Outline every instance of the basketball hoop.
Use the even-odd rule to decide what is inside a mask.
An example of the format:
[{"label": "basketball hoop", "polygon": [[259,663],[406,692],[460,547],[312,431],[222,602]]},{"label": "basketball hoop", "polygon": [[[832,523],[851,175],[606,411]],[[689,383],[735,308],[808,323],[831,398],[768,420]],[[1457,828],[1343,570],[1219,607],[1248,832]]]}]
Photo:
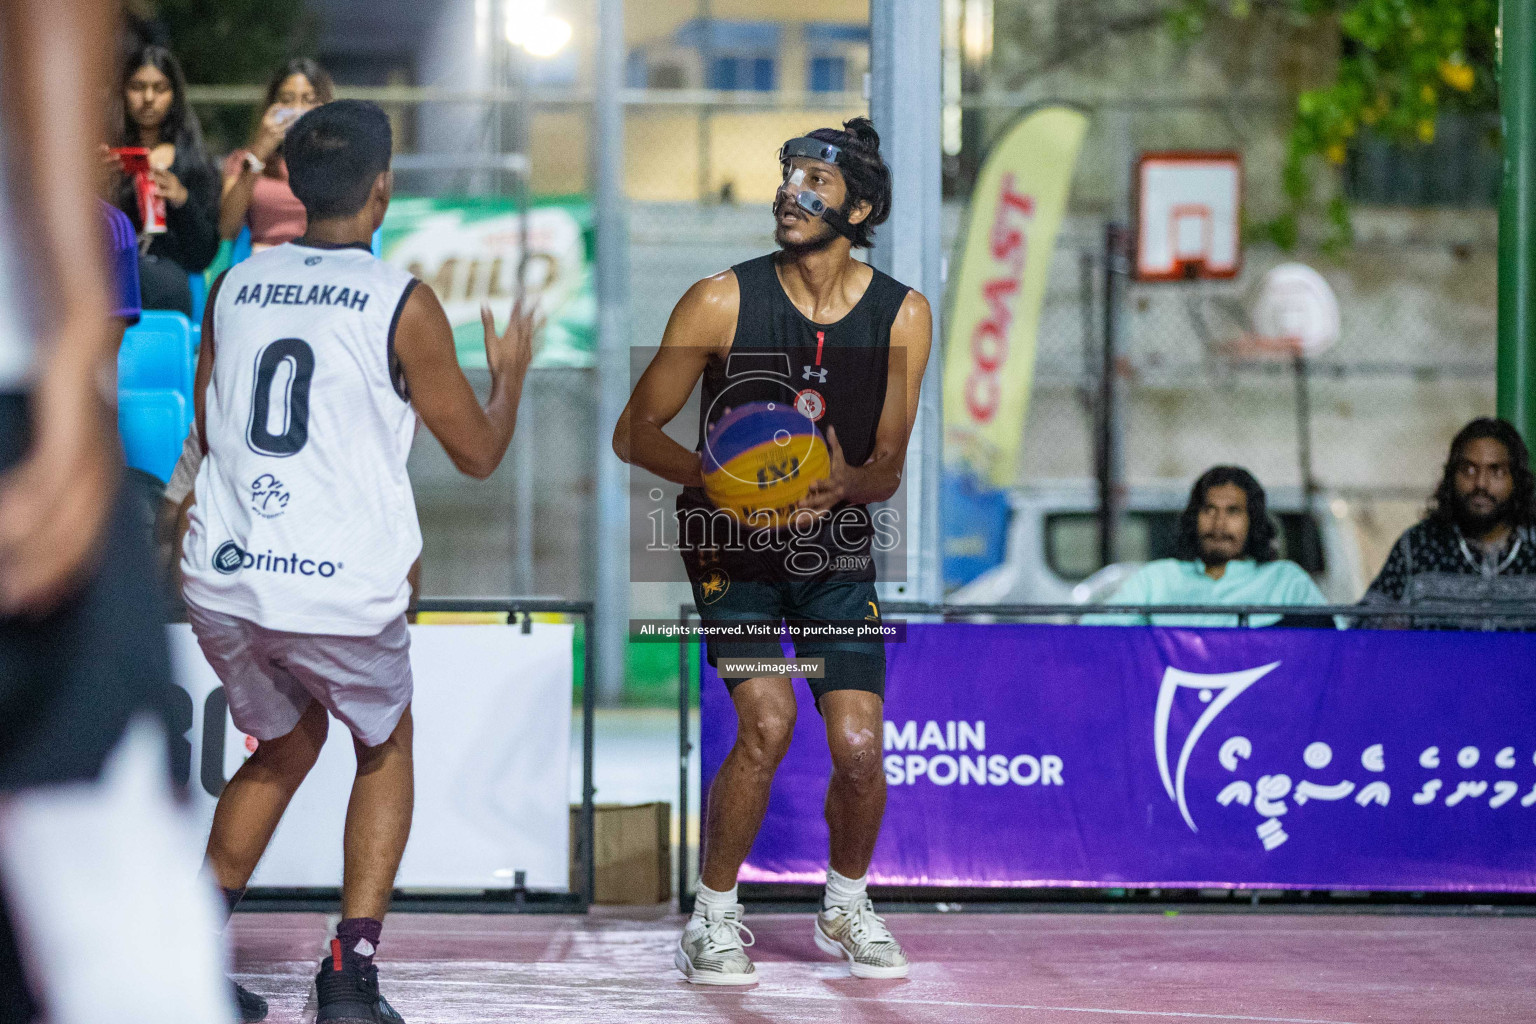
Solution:
[{"label": "basketball hoop", "polygon": [[1339,310],[1335,294],[1323,276],[1311,267],[1300,263],[1286,263],[1274,267],[1264,275],[1253,302],[1252,320],[1256,343],[1283,348],[1286,354],[1315,357],[1329,350],[1339,339],[1341,327]]},{"label": "basketball hoop", "polygon": [[1290,360],[1303,353],[1304,345],[1299,338],[1289,336],[1271,337],[1243,331],[1235,338],[1215,345],[1215,354],[1229,362],[1240,363]]},{"label": "basketball hoop", "polygon": [[1137,164],[1135,205],[1137,223],[1135,277],[1141,281],[1173,281],[1234,278],[1241,268],[1241,158],[1233,152],[1159,152],[1142,154]]},{"label": "basketball hoop", "polygon": [[1336,343],[1340,334],[1340,317],[1336,297],[1324,277],[1312,268],[1301,263],[1285,263],[1268,270],[1245,303],[1234,298],[1189,297],[1189,316],[1212,355],[1231,363],[1277,361],[1322,355]]}]

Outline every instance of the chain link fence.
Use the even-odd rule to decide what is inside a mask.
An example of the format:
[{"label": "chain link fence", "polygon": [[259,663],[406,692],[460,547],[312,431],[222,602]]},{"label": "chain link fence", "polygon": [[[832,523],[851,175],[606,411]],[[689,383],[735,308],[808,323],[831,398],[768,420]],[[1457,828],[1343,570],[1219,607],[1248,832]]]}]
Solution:
[{"label": "chain link fence", "polygon": [[[1243,462],[1270,485],[1297,483],[1297,427],[1290,362],[1234,358],[1229,349],[1249,327],[1246,313],[1254,287],[1269,267],[1297,258],[1320,270],[1339,296],[1343,334],[1335,348],[1312,361],[1316,476],[1329,489],[1405,495],[1427,491],[1450,434],[1468,417],[1491,409],[1495,340],[1495,237],[1493,212],[1376,209],[1356,212],[1356,245],[1335,256],[1250,243],[1236,281],[1130,285],[1124,289],[1120,346],[1127,404],[1126,470],[1129,481],[1188,479],[1214,461]],[[777,148],[784,139],[863,111],[858,94],[750,94],[649,88],[625,91],[631,345],[656,346],[675,303],[693,282],[773,248],[770,200],[778,179]],[[1026,450],[1026,479],[1091,477],[1093,408],[1102,364],[1105,221],[1113,214],[1116,177],[1139,145],[1239,146],[1256,168],[1275,155],[1263,129],[1277,108],[1271,99],[1240,105],[1246,121],[1208,100],[1140,102],[1076,96],[1089,104],[1092,128],[1075,175],[1072,206],[1054,253],[1040,321]],[[520,429],[537,438],[532,450],[515,449],[489,482],[461,481],[428,437],[419,442],[411,463],[426,536],[424,583],[427,594],[499,594],[515,589],[517,494],[532,495],[534,593],[588,594],[593,453],[605,449],[610,424],[597,423],[593,374],[580,368],[533,372]],[[535,195],[582,195],[589,190],[591,96],[535,90],[529,97],[527,164],[516,158],[519,94],[384,87],[338,91],[379,100],[393,115],[402,147],[397,166],[397,193],[442,196],[506,193],[525,166]],[[967,97],[963,109],[985,120],[966,134],[965,166],[975,167],[989,140],[1028,103],[1048,96]],[[195,90],[200,107],[255,104],[258,92],[245,86]],[[954,255],[966,208],[954,176],[944,218],[945,254]],[[463,131],[437,135],[439,149],[424,148],[433,131],[456,116]],[[1265,187],[1262,168],[1250,175],[1250,195]]]}]

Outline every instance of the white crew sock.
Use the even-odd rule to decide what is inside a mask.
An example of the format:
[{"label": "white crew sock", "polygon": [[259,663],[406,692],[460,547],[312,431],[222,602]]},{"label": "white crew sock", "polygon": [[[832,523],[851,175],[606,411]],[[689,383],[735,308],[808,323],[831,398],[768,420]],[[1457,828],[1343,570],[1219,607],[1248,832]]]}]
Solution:
[{"label": "white crew sock", "polygon": [[857,879],[851,879],[828,867],[823,909],[829,909],[835,906],[850,907],[867,893],[867,874]]},{"label": "white crew sock", "polygon": [[727,891],[717,891],[709,888],[700,879],[696,885],[695,902],[692,917],[698,920],[703,920],[707,910],[711,907],[730,907],[738,904],[738,889],[735,884]]}]

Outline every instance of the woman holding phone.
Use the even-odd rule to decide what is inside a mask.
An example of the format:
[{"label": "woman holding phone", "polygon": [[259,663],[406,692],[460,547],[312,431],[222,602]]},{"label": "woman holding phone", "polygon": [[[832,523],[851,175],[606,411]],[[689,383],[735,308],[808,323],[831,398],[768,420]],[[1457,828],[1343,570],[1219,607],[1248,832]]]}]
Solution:
[{"label": "woman holding phone", "polygon": [[291,191],[280,148],[287,131],[303,113],[332,100],[333,86],[331,77],[314,59],[296,58],[287,62],[274,76],[269,85],[262,114],[250,145],[231,154],[225,161],[222,198],[218,221],[219,235],[233,240],[244,226],[250,228],[253,252],[291,241],[304,233],[307,218],[303,206]]},{"label": "woman holding phone", "polygon": [[[145,244],[139,261],[142,308],[175,310],[191,315],[190,274],[203,272],[218,251],[218,177],[205,149],[198,117],[186,102],[186,83],[180,64],[171,52],[158,44],[138,48],[124,65],[111,118],[112,149],[106,157],[114,176],[109,190],[112,203],[129,216]],[[124,173],[123,148],[147,163],[148,173],[165,210],[164,224],[146,224],[132,175]]]}]

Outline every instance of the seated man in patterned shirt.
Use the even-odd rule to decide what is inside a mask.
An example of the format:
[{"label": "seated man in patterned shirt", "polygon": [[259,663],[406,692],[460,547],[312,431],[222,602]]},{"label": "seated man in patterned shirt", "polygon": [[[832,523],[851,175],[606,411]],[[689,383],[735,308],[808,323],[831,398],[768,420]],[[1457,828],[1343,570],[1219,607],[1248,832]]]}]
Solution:
[{"label": "seated man in patterned shirt", "polygon": [[[1362,603],[1370,605],[1397,604],[1432,611],[1518,611],[1536,607],[1536,532],[1533,528],[1533,478],[1526,444],[1512,425],[1500,419],[1478,418],[1462,429],[1453,440],[1441,481],[1432,498],[1425,518],[1400,536],[1379,575],[1368,589]],[[1536,621],[1493,616],[1484,619],[1415,616],[1387,623],[1416,628],[1465,629],[1536,628]]]}]

